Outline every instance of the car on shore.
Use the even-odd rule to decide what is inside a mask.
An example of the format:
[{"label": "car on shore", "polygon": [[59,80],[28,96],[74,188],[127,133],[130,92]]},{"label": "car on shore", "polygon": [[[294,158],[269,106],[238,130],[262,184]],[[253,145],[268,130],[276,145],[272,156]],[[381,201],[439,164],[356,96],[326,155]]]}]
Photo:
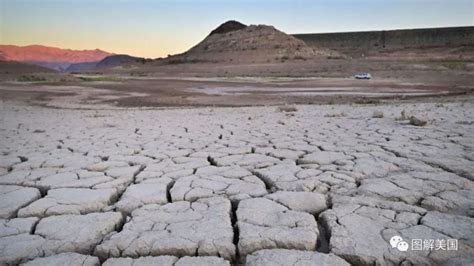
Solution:
[{"label": "car on shore", "polygon": [[363,73],[359,73],[355,75],[354,76],[355,79],[372,79],[372,77],[370,73],[365,73],[365,72]]}]

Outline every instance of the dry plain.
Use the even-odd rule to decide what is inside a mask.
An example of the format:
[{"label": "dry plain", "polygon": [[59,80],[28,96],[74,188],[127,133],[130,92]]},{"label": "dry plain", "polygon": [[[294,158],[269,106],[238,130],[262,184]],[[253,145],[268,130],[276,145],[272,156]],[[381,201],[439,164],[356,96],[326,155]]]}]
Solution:
[{"label": "dry plain", "polygon": [[[329,80],[263,81],[180,78],[171,82],[166,79],[155,79],[155,84],[166,81],[189,100],[202,100],[201,104],[175,108],[141,104],[148,101],[159,101],[160,95],[145,91],[107,90],[112,86],[120,88],[123,80],[94,81],[72,84],[3,82],[0,122],[1,143],[0,188],[0,263],[7,265],[25,263],[29,265],[214,265],[240,264],[253,265],[400,265],[472,263],[474,251],[474,105],[470,93],[440,97],[439,91],[416,95],[423,89],[381,89],[377,82],[346,86],[342,90],[353,102],[330,102],[309,105],[298,103],[299,95],[280,96],[292,91],[311,93],[342,91],[325,87],[324,82],[354,83],[349,80]],[[390,246],[390,238],[399,235],[411,245],[413,239],[458,240],[457,250],[442,249],[401,251]],[[411,125],[409,119],[412,115],[428,122],[425,126]],[[242,97],[253,99],[256,106],[229,107],[243,103]],[[274,93],[279,97],[266,97],[262,103],[256,91]],[[365,103],[349,96],[355,92],[365,94]],[[387,92],[384,99],[371,100],[371,94]],[[217,97],[225,107],[212,106],[208,101]],[[141,99],[137,104],[130,104],[130,97]],[[319,82],[320,89],[310,82]]]}]

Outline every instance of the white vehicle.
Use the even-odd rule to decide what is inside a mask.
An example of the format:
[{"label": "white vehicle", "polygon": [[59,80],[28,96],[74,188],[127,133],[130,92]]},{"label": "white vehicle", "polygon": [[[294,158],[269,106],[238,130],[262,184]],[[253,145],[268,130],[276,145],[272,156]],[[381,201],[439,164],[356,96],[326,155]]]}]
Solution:
[{"label": "white vehicle", "polygon": [[370,73],[359,73],[355,75],[354,78],[359,79],[371,79],[372,77]]}]

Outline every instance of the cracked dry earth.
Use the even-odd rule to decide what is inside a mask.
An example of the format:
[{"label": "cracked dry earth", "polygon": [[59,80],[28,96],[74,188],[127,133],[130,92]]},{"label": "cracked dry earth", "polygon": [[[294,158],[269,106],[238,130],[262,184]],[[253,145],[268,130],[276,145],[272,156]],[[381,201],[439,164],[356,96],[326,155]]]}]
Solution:
[{"label": "cracked dry earth", "polygon": [[[7,265],[225,265],[234,264],[257,265],[401,265],[465,264],[474,263],[474,104],[453,103],[442,105],[430,103],[370,106],[298,106],[297,112],[285,113],[270,107],[164,110],[58,110],[8,103],[1,103],[0,132],[1,137],[0,174],[0,265]],[[404,252],[390,246],[389,239],[397,234],[409,243],[413,239],[458,239],[458,250],[409,250]],[[429,125],[417,127],[396,119],[404,108],[407,113],[427,116]],[[375,111],[384,111],[384,118],[372,118]]]}]

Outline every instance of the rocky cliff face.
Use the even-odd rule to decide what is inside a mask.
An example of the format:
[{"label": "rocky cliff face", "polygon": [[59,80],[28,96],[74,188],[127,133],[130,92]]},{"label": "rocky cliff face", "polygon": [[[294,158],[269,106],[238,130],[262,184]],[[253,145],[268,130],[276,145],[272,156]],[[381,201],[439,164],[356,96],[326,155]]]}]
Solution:
[{"label": "rocky cliff face", "polygon": [[380,31],[357,32],[337,33],[307,34],[295,34],[293,36],[305,42],[309,45],[317,47],[325,47],[337,50],[358,50],[408,48],[429,47],[452,46],[469,45],[474,47],[474,27],[454,27],[450,28],[442,28],[422,29],[402,30]]}]

